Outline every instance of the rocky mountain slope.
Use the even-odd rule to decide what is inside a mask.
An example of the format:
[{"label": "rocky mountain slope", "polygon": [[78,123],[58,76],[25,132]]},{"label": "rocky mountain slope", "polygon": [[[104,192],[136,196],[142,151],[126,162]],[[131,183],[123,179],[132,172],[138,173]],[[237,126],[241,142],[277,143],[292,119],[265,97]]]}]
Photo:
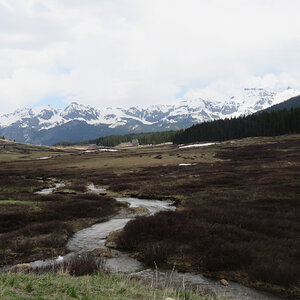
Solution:
[{"label": "rocky mountain slope", "polygon": [[296,96],[298,97],[294,97],[278,104],[273,105],[270,107],[265,109],[258,112],[256,113],[264,112],[268,112],[282,110],[284,109],[289,110],[293,108],[293,109],[298,108],[300,108],[300,96]]},{"label": "rocky mountain slope", "polygon": [[174,130],[188,127],[196,123],[217,119],[251,114],[279,103],[293,97],[300,95],[300,91],[289,88],[281,92],[277,93],[262,89],[252,88],[246,88],[238,95],[232,96],[231,98],[224,101],[212,99],[204,99],[196,97],[182,99],[172,105],[154,105],[144,108],[139,107],[121,108],[112,108],[98,109],[73,102],[63,110],[53,108],[49,106],[30,109],[30,108],[19,109],[12,113],[0,116],[0,136],[4,135],[7,139],[13,139],[20,142],[26,142],[34,144],[52,144],[58,141],[77,141],[90,139],[113,134],[123,134],[135,132],[148,132],[170,130]]}]

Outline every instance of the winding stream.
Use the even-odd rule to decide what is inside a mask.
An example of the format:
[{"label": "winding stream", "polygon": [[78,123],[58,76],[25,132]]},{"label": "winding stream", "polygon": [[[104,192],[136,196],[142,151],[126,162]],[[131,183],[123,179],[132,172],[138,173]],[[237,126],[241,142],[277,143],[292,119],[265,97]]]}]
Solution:
[{"label": "winding stream", "polygon": [[[105,241],[110,232],[123,228],[132,218],[121,218],[117,216],[108,221],[96,224],[88,228],[81,230],[74,234],[67,244],[67,248],[73,252],[80,253],[85,252],[89,252],[97,248],[105,248]],[[106,263],[106,267],[113,273],[131,274],[132,273],[144,270],[145,266],[140,262],[128,256],[127,252],[115,251],[119,254],[117,258],[107,258]],[[170,205],[168,202],[155,200],[144,200],[133,198],[116,198],[117,201],[128,202],[130,208],[142,207],[148,210],[150,215],[159,211],[168,210],[174,210],[177,208]]]},{"label": "winding stream", "polygon": [[[119,257],[113,258],[107,258],[106,266],[111,273],[131,275],[147,280],[152,280],[155,282],[167,282],[178,287],[192,287],[195,289],[209,291],[220,297],[225,296],[231,299],[248,300],[281,300],[286,298],[276,296],[244,286],[234,282],[230,282],[229,286],[222,286],[219,281],[207,278],[201,275],[192,273],[171,272],[170,270],[161,270],[157,271],[148,268],[142,263],[130,257],[128,253],[121,251],[116,251]],[[89,252],[97,248],[105,248],[105,242],[106,238],[110,232],[123,228],[132,218],[124,217],[119,215],[106,222],[100,223],[79,231],[72,236],[67,243],[67,248],[72,252],[64,257],[60,257],[55,261],[59,261],[80,253]],[[117,201],[125,201],[129,203],[130,208],[141,207],[148,210],[149,214],[154,214],[157,212],[165,210],[174,210],[177,208],[166,201],[148,200],[144,200],[132,198],[116,198]],[[53,260],[39,261],[31,263],[32,267],[42,266],[53,262]],[[92,184],[88,186],[89,192],[100,193],[104,191],[104,189],[97,188]],[[54,191],[55,187],[50,191],[46,189],[39,192],[39,194],[48,194]],[[57,183],[56,188],[59,187]]]}]

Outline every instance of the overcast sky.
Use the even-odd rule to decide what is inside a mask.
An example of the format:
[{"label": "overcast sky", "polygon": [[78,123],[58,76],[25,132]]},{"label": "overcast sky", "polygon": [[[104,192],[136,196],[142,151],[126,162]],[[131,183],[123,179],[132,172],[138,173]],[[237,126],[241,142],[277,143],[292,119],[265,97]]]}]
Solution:
[{"label": "overcast sky", "polygon": [[280,90],[290,86],[300,89],[300,0],[131,0],[0,0],[0,113],[9,112],[20,107],[27,106],[31,107],[49,104],[58,107],[63,107],[68,103],[74,101],[99,107],[114,106],[146,105],[173,102],[177,99],[189,95],[223,99],[246,87],[262,87],[274,90]]}]

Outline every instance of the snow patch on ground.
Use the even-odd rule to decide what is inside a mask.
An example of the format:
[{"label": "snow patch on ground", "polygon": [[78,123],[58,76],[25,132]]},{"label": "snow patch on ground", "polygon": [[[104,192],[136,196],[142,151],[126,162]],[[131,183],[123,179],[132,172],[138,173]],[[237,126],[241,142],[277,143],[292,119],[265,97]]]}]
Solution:
[{"label": "snow patch on ground", "polygon": [[43,160],[50,159],[52,157],[50,156],[48,157],[44,157],[36,158],[39,160]]},{"label": "snow patch on ground", "polygon": [[103,151],[112,152],[116,152],[120,150],[115,149],[99,149],[99,151]]},{"label": "snow patch on ground", "polygon": [[116,149],[102,148],[104,149],[100,149],[86,150],[82,152],[87,153],[89,153],[100,152],[98,151],[103,152],[115,152],[120,151]]},{"label": "snow patch on ground", "polygon": [[96,193],[100,193],[106,191],[106,189],[104,188],[98,188],[94,186],[96,185],[92,184],[89,184],[87,187],[88,191],[91,192]]},{"label": "snow patch on ground", "polygon": [[195,144],[182,146],[178,147],[181,149],[188,148],[197,147],[201,147],[213,145],[218,144],[216,143],[203,143],[201,144]]},{"label": "snow patch on ground", "polygon": [[193,166],[198,164],[195,163],[191,163],[193,164],[189,163],[182,163],[178,165],[181,166]]}]

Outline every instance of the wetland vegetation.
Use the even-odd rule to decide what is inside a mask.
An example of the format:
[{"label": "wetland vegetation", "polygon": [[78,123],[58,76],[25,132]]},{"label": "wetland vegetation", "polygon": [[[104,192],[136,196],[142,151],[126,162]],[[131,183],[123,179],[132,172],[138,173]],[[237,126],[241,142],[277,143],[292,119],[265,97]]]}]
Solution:
[{"label": "wetland vegetation", "polygon": [[[141,198],[174,200],[178,207],[177,212],[162,212],[154,216],[138,218],[128,224],[118,238],[118,246],[133,251],[139,259],[151,265],[155,262],[162,266],[175,264],[180,270],[200,272],[213,277],[233,280],[252,286],[270,290],[294,297],[300,297],[299,279],[300,257],[300,183],[299,179],[300,161],[300,135],[288,135],[278,137],[256,138],[228,141],[206,147],[179,148],[175,145],[164,145],[153,147],[134,148],[112,152],[99,152],[85,153],[80,149],[57,150],[53,148],[36,150],[34,158],[21,157],[12,150],[2,158],[0,174],[1,265],[60,255],[66,253],[65,242],[72,233],[116,214],[122,205],[110,196],[135,196]],[[55,181],[64,182],[67,186],[59,188],[53,195],[38,195],[33,192],[52,185]],[[107,196],[84,194],[89,183],[107,188]],[[0,155],[6,151],[1,143]],[[35,159],[44,156],[52,158],[43,160]],[[19,149],[22,145],[14,144]]]}]

